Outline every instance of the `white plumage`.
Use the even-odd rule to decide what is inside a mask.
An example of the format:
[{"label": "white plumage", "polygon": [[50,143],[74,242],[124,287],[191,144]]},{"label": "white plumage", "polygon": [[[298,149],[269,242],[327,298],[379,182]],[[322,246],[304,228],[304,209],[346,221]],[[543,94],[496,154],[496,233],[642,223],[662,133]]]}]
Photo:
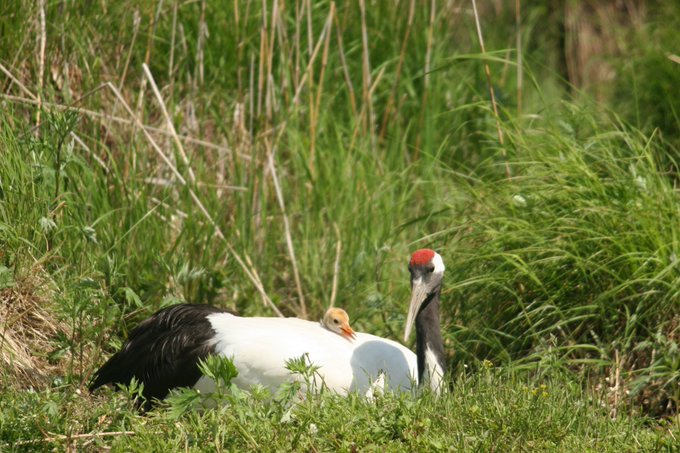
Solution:
[{"label": "white plumage", "polygon": [[232,383],[248,390],[253,384],[274,388],[297,377],[286,366],[286,362],[305,356],[307,363],[319,368],[312,384],[314,390],[324,385],[329,389],[340,394],[357,391],[369,397],[384,390],[408,391],[417,383],[439,393],[444,390],[445,356],[439,321],[440,295],[444,266],[441,256],[431,249],[422,249],[414,252],[409,263],[412,293],[405,328],[405,342],[414,326],[416,330],[416,354],[398,342],[350,329],[348,315],[340,309],[332,309],[330,318],[321,323],[292,318],[238,317],[222,309],[206,305],[181,304],[161,309],[130,332],[128,340],[96,373],[89,387],[92,391],[105,384],[129,384],[133,378],[144,384],[144,393],[149,408],[155,399],[164,399],[172,388],[194,386],[203,391],[212,391],[215,384],[200,374],[199,362],[213,353],[232,359],[239,373]]},{"label": "white plumage", "polygon": [[[284,382],[291,380],[292,374],[286,367],[286,361],[306,354],[308,363],[319,367],[315,384],[317,388],[323,383],[332,391],[342,394],[355,390],[364,393],[370,389],[372,384],[383,372],[386,376],[386,387],[393,390],[409,390],[417,380],[417,359],[414,353],[397,342],[357,331],[355,340],[350,341],[326,329],[317,322],[306,321],[296,318],[240,317],[225,313],[217,313],[207,316],[215,334],[211,341],[215,348],[215,353],[232,358],[239,373],[232,383],[243,388],[249,388],[253,385],[258,384],[274,389]],[[203,377],[195,386],[203,391],[211,391],[215,384]]]}]

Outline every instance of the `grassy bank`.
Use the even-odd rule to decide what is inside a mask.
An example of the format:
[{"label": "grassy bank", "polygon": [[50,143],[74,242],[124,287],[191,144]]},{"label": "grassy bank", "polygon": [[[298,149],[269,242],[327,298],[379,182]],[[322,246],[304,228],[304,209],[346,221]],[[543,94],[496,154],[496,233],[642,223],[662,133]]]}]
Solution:
[{"label": "grassy bank", "polygon": [[126,396],[107,392],[94,400],[67,387],[57,387],[48,392],[19,394],[11,404],[1,403],[5,447],[13,443],[15,451],[37,451],[74,448],[89,450],[109,448],[113,451],[232,451],[236,450],[285,451],[313,450],[322,451],[489,451],[502,447],[504,451],[674,451],[678,429],[668,422],[652,422],[622,414],[612,419],[611,407],[601,405],[599,395],[587,393],[569,377],[556,375],[539,379],[531,379],[487,365],[475,375],[457,374],[452,391],[441,398],[386,395],[371,402],[356,395],[345,398],[322,393],[299,401],[294,389],[286,389],[273,396],[261,390],[250,393],[226,393],[219,402],[223,403],[214,410],[183,412],[180,402],[186,395],[174,396],[175,402],[146,416],[136,414]]}]

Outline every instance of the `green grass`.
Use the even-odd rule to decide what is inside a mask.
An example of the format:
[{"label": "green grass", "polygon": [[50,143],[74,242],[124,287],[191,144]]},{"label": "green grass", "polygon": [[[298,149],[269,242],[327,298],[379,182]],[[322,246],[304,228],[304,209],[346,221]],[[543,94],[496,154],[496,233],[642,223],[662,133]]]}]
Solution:
[{"label": "green grass", "polygon": [[[680,371],[680,206],[677,187],[678,132],[677,65],[667,54],[675,51],[677,6],[650,8],[640,23],[602,14],[587,19],[616,38],[619,53],[599,55],[592,61],[607,64],[615,76],[590,87],[568,86],[575,48],[559,34],[568,10],[553,2],[522,7],[523,91],[518,93],[513,9],[478,5],[488,54],[481,54],[469,5],[416,6],[381,3],[354,3],[306,2],[261,3],[170,2],[46,3],[45,61],[40,58],[40,4],[12,1],[0,4],[0,62],[16,80],[0,74],[0,342],[0,445],[24,450],[66,448],[62,435],[85,434],[73,442],[84,449],[144,450],[199,449],[342,450],[507,450],[600,451],[671,450],[677,444]],[[251,315],[275,315],[248,275],[253,273],[274,305],[286,315],[318,319],[332,300],[349,312],[355,329],[401,339],[408,295],[408,253],[425,246],[437,248],[447,265],[442,310],[443,328],[454,390],[440,400],[389,395],[375,403],[323,394],[295,402],[291,397],[229,394],[227,406],[177,417],[177,404],[140,417],[124,395],[107,392],[92,398],[83,392],[92,372],[119,347],[130,329],[159,307],[179,302],[210,303]],[[182,144],[167,132],[164,114],[141,67],[144,62],[150,69]],[[489,103],[484,64],[489,63],[500,115],[497,120]],[[286,210],[276,194],[270,155]],[[155,128],[143,135],[136,121]],[[288,233],[296,254],[293,261],[287,242]],[[100,433],[134,431],[106,437]]]},{"label": "green grass", "polygon": [[[84,395],[74,393],[74,387],[58,387],[46,392],[21,394],[10,404],[0,403],[3,419],[0,423],[4,440],[15,445],[7,451],[39,451],[74,447],[94,450],[108,446],[114,451],[163,451],[183,449],[190,451],[222,451],[247,450],[270,451],[355,451],[488,451],[501,446],[506,451],[674,451],[678,428],[668,423],[658,424],[642,418],[610,417],[609,408],[601,405],[597,395],[584,394],[580,386],[568,377],[556,375],[538,380],[487,366],[474,376],[458,375],[450,393],[438,399],[428,394],[415,399],[410,395],[385,395],[372,402],[356,395],[340,397],[329,394],[311,395],[302,400],[297,397],[295,387],[274,396],[263,390],[221,394],[219,407],[202,411],[183,412],[178,402],[186,395],[176,395],[170,408],[162,407],[145,416],[135,415],[124,395],[107,392],[83,406]],[[68,435],[82,434],[87,436],[69,439]],[[43,432],[64,434],[47,437]]]}]

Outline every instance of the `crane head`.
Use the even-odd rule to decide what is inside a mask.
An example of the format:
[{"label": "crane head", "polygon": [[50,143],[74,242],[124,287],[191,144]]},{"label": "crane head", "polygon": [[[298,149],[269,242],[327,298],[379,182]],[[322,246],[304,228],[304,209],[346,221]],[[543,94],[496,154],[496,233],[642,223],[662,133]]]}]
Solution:
[{"label": "crane head", "polygon": [[440,288],[445,268],[441,256],[433,250],[429,249],[420,249],[412,254],[409,264],[409,268],[411,283],[411,300],[409,306],[405,329],[404,341],[407,341],[414,324],[416,317],[423,305],[430,295],[436,293]]}]

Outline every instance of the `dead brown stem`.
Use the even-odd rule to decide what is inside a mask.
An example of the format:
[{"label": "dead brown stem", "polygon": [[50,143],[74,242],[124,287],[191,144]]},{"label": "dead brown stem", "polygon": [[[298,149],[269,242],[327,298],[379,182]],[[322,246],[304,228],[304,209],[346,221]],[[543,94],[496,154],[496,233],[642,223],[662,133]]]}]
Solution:
[{"label": "dead brown stem", "polygon": [[39,0],[38,4],[39,12],[39,23],[40,27],[39,42],[39,50],[38,54],[39,58],[39,64],[38,83],[39,83],[37,96],[38,104],[36,115],[36,125],[39,129],[41,122],[42,100],[42,95],[44,83],[45,56],[46,42],[46,30],[45,7],[45,0]]},{"label": "dead brown stem", "polygon": [[339,277],[340,267],[340,263],[342,244],[340,232],[338,226],[334,222],[334,230],[336,234],[336,255],[334,263],[334,271],[332,285],[332,290],[330,298],[330,302],[329,306],[332,307],[334,306],[337,293],[337,289]]},{"label": "dead brown stem", "polygon": [[299,312],[301,317],[307,318],[307,311],[301,281],[299,274],[289,222],[285,207],[285,202],[277,174],[274,158],[275,150],[273,150],[269,155],[268,163],[279,205],[282,212],[285,236],[288,250],[292,266],[299,299]]}]

